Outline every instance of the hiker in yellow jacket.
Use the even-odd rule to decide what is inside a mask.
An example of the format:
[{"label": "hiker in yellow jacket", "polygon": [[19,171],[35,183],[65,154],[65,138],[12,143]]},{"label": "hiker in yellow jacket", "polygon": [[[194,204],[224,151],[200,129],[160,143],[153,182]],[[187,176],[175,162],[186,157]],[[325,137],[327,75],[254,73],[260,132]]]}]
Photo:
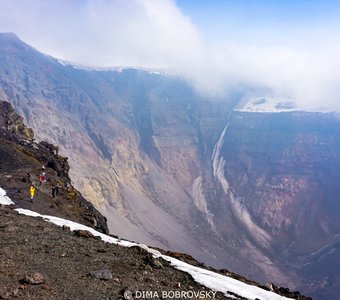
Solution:
[{"label": "hiker in yellow jacket", "polygon": [[29,190],[30,196],[30,202],[33,203],[33,201],[35,193],[35,189],[34,185],[31,185]]}]

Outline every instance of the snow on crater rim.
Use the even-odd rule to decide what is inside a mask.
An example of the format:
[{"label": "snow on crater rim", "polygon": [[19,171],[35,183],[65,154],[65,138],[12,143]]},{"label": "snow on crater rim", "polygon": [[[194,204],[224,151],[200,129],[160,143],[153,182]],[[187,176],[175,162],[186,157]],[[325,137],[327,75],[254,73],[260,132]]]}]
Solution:
[{"label": "snow on crater rim", "polygon": [[319,113],[331,113],[336,111],[329,109],[325,107],[315,107],[299,106],[294,99],[274,97],[275,96],[254,96],[252,97],[245,97],[242,99],[238,108],[234,109],[234,111],[254,113],[270,113],[291,112],[298,111],[302,112]]},{"label": "snow on crater rim", "polygon": [[283,112],[294,111],[298,110],[298,109],[293,101],[288,99],[279,99],[274,97],[264,96],[262,97],[253,97],[245,103],[242,107],[238,109],[234,109],[237,111],[246,112]]},{"label": "snow on crater rim", "polygon": [[63,66],[69,67],[68,66],[75,68],[73,69],[88,71],[115,71],[119,73],[130,69],[139,70],[152,74],[171,77],[176,76],[177,76],[177,74],[169,69],[170,68],[163,67],[165,68],[152,68],[133,66],[116,66],[106,67],[94,66],[82,64],[60,59],[56,59],[57,62]]}]

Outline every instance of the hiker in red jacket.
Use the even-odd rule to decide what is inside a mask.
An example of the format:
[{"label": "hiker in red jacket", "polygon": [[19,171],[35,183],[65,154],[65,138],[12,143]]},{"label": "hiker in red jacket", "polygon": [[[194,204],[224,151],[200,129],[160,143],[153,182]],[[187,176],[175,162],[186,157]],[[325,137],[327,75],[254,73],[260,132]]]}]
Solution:
[{"label": "hiker in red jacket", "polygon": [[43,179],[43,177],[41,173],[39,176],[39,185],[41,186]]}]

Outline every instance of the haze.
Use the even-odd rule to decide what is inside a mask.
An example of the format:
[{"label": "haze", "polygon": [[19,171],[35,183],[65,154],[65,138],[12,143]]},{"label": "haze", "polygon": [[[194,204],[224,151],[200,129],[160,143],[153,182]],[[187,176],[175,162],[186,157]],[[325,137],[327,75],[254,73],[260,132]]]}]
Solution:
[{"label": "haze", "polygon": [[203,1],[183,0],[179,1],[163,0],[72,0],[0,0],[0,32],[15,32],[21,39],[45,53],[61,59],[81,64],[100,67],[129,66],[152,68],[163,68],[181,75],[198,89],[202,93],[219,96],[241,86],[255,94],[264,91],[276,96],[295,100],[298,106],[309,108],[322,107],[340,111],[340,50],[340,22],[339,18],[340,6],[338,1],[263,1]]}]

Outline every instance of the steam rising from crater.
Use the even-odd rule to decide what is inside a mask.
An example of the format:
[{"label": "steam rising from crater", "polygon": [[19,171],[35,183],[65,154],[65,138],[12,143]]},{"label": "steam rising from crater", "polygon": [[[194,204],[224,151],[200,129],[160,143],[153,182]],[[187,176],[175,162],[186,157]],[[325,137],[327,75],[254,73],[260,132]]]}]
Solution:
[{"label": "steam rising from crater", "polygon": [[[268,33],[269,41],[264,38],[256,40],[256,32],[252,39],[233,38],[223,33],[223,26],[214,28],[222,37],[218,40],[211,41],[203,29],[204,24],[197,24],[181,10],[181,1],[161,0],[102,0],[72,1],[64,0],[54,1],[24,0],[20,1],[0,0],[0,31],[12,31],[25,41],[43,52],[62,59],[88,65],[105,67],[118,66],[131,66],[153,68],[166,68],[181,75],[197,88],[200,92],[211,95],[222,95],[235,88],[244,87],[253,91],[264,90],[280,97],[285,97],[296,100],[300,107],[316,107],[321,106],[340,111],[340,57],[339,24],[329,22],[329,26],[322,24],[318,27],[308,27],[301,29],[299,35],[287,42],[285,35],[293,34],[294,30],[287,24],[282,24],[279,31],[273,33],[270,28],[274,21],[268,21],[268,27],[262,35]],[[241,28],[228,28],[228,32],[243,37]],[[249,32],[256,25],[249,23]]]}]

